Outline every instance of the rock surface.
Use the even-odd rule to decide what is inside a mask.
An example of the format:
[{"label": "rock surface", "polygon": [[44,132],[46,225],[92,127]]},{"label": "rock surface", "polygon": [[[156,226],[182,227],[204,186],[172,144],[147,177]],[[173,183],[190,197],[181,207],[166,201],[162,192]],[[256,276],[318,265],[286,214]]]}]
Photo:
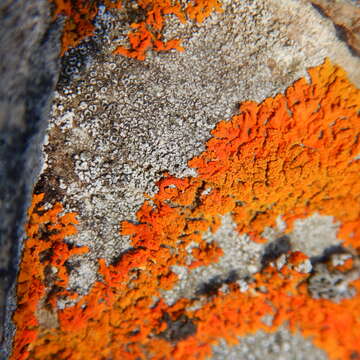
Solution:
[{"label": "rock surface", "polygon": [[[327,56],[346,70],[354,83],[360,86],[360,60],[339,37],[332,16],[325,17],[305,0],[245,0],[239,1],[223,0],[224,13],[215,13],[202,24],[181,23],[173,17],[169,18],[165,30],[165,38],[182,38],[185,52],[150,53],[144,62],[113,55],[113,49],[124,41],[129,19],[119,10],[106,11],[102,8],[96,20],[96,36],[85,40],[78,48],[68,51],[62,59],[62,69],[53,101],[44,150],[45,160],[41,177],[36,186],[36,193],[45,192],[45,206],[49,208],[60,200],[67,211],[76,211],[79,222],[78,233],[65,239],[70,248],[87,246],[90,252],[68,259],[65,272],[69,275],[68,291],[76,293],[80,298],[58,297],[56,311],[50,311],[42,304],[36,313],[43,331],[59,329],[58,311],[69,309],[90,292],[93,286],[103,278],[99,273],[99,258],[110,266],[120,261],[121,256],[130,252],[133,245],[128,236],[120,236],[120,221],[137,221],[136,213],[148,197],[158,193],[157,182],[167,173],[177,177],[196,176],[196,172],[188,166],[188,161],[203,152],[211,131],[221,120],[228,120],[238,112],[239,103],[249,100],[260,101],[283,92],[299,78],[308,77],[307,68],[321,64]],[[275,226],[264,227],[262,235],[269,243],[257,244],[246,234],[239,234],[229,213],[221,217],[221,226],[214,232],[205,232],[202,239],[208,244],[217,244],[224,251],[219,261],[192,269],[186,267],[193,261],[192,250],[197,247],[197,243],[188,245],[187,263],[183,266],[172,266],[171,271],[179,277],[172,289],[161,290],[161,297],[168,307],[183,298],[191,299],[229,292],[229,284],[237,282],[241,292],[247,292],[252,276],[272,262],[280,269],[285,265],[287,251],[300,250],[310,258],[297,269],[303,274],[315,273],[310,281],[313,297],[340,301],[355,294],[346,287],[351,280],[330,272],[325,274],[321,262],[330,249],[341,249],[341,241],[337,236],[340,224],[332,217],[315,213],[303,219],[296,220],[292,231],[285,234],[286,224],[279,215]],[[260,332],[244,337],[239,345],[230,348],[224,340],[213,346],[213,359],[261,359],[270,352],[273,359],[285,358],[289,353],[296,359],[325,359],[326,355],[300,334],[294,335],[285,327],[270,335]],[[40,60],[29,55],[29,62],[45,69],[47,81],[40,81],[27,98],[41,100],[31,104],[31,130],[39,134],[32,147],[21,148],[16,171],[27,158],[31,166],[17,179],[33,179],[39,168],[39,146],[51,90],[56,78],[56,50],[43,50],[52,43],[45,40],[35,54],[47,54]],[[196,326],[183,314],[179,321],[165,318],[169,328],[159,335],[174,342],[196,332]],[[31,184],[5,182],[4,194],[20,191],[18,203],[23,205],[16,221],[22,220]],[[15,133],[30,139],[33,133],[22,128]],[[340,279],[343,286],[333,295],[331,288]],[[21,124],[23,105],[14,119]],[[46,32],[48,22],[43,22],[42,37]],[[326,279],[326,292],[321,286],[324,275]],[[49,283],[56,270],[48,271]],[[38,78],[38,73],[32,71],[30,79]],[[20,229],[18,225],[6,229]],[[14,262],[12,273],[17,269]]]},{"label": "rock surface", "polygon": [[336,28],[340,38],[342,38],[357,55],[360,55],[360,3],[357,1],[353,3],[359,7],[356,7],[351,3],[345,0],[311,0],[312,4],[316,6],[317,9],[332,20]]},{"label": "rock surface", "polygon": [[[120,220],[135,220],[135,214],[145,199],[144,192],[152,196],[157,190],[155,184],[166,170],[176,176],[193,175],[186,162],[202,152],[212,129],[220,120],[229,119],[237,112],[239,103],[246,100],[260,101],[283,91],[297,79],[306,75],[306,68],[320,64],[326,56],[344,66],[354,82],[360,84],[360,62],[338,38],[331,21],[323,17],[306,1],[269,2],[260,0],[235,2],[223,1],[225,11],[221,14],[214,14],[201,26],[190,23],[184,25],[171,18],[165,31],[168,39],[179,37],[184,39],[185,52],[150,53],[145,61],[141,62],[110,54],[116,42],[123,38],[122,17],[118,12],[106,13],[98,17],[98,35],[90,39],[77,49],[72,50],[63,58],[63,70],[54,100],[48,134],[48,142],[45,146],[46,168],[38,185],[38,191],[45,191],[54,199],[63,201],[67,208],[80,214],[80,232],[69,240],[79,246],[89,246],[92,251],[82,257],[81,270],[71,273],[70,282],[77,291],[86,292],[96,277],[97,259],[103,257],[110,262],[130,247],[127,237],[119,237]],[[324,233],[322,237],[315,236],[309,241],[316,252],[309,248],[309,256],[319,255],[327,244],[320,239],[330,237]],[[322,226],[321,221],[314,221],[312,225],[333,234],[333,226]],[[295,249],[307,250],[304,241]],[[327,246],[336,244],[336,239],[328,242]],[[319,36],[323,42],[319,48]],[[307,32],[299,31],[306,26]]]},{"label": "rock surface", "polygon": [[47,0],[28,1],[24,0],[5,0],[0,2],[0,71],[1,75],[0,80],[0,216],[1,220],[0,231],[0,325],[1,351],[0,356],[5,358],[5,354],[9,339],[12,334],[10,326],[10,317],[14,304],[7,298],[12,291],[17,272],[23,236],[23,226],[34,183],[41,169],[42,163],[41,147],[48,122],[49,110],[54,87],[58,77],[59,62],[58,58],[60,25],[50,25],[49,6]]}]

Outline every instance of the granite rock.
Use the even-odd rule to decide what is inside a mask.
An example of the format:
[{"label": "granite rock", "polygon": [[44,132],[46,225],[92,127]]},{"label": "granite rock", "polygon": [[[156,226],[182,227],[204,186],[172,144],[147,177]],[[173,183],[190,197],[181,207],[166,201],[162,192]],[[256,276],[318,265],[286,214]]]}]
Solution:
[{"label": "granite rock", "polygon": [[0,215],[1,219],[0,230],[0,327],[1,350],[0,358],[5,358],[13,329],[10,325],[10,319],[13,306],[14,283],[16,278],[23,236],[23,226],[26,216],[26,210],[30,200],[33,186],[40,171],[42,164],[41,147],[44,137],[53,90],[57,80],[59,66],[58,62],[60,23],[50,24],[49,6],[47,0],[24,1],[3,0],[0,4],[0,71],[1,75],[0,80]]}]

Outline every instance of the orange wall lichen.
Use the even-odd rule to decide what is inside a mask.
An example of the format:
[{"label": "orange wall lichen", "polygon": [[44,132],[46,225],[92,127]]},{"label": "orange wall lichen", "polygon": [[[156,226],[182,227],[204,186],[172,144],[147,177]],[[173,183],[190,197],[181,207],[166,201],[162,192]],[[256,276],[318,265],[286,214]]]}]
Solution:
[{"label": "orange wall lichen", "polygon": [[54,8],[53,14],[54,18],[61,15],[65,17],[64,27],[61,39],[62,46],[61,51],[61,57],[70,48],[77,46],[84,38],[93,35],[94,30],[94,26],[92,23],[98,12],[98,1],[80,0],[49,0],[52,4]]},{"label": "orange wall lichen", "polygon": [[[203,359],[211,354],[211,346],[222,337],[230,344],[238,342],[237,336],[247,335],[259,330],[274,331],[287,321],[290,329],[312,337],[315,344],[326,351],[331,359],[350,359],[360,356],[360,295],[335,303],[325,299],[313,299],[309,294],[307,280],[311,274],[300,273],[298,265],[307,260],[306,255],[296,252],[287,254],[288,263],[279,270],[270,264],[255,276],[247,291],[241,293],[236,283],[228,284],[229,292],[218,290],[215,295],[199,295],[199,299],[181,299],[169,307],[161,298],[161,289],[171,289],[178,279],[171,269],[172,265],[195,267],[217,261],[222,252],[216,243],[208,244],[201,238],[205,231],[216,231],[221,223],[221,216],[230,213],[240,233],[248,232],[254,241],[263,241],[261,234],[265,226],[273,226],[278,215],[282,215],[289,232],[294,220],[316,212],[332,216],[341,223],[339,238],[360,253],[360,181],[359,141],[360,121],[360,91],[349,82],[344,71],[327,60],[321,65],[309,70],[311,84],[301,78],[283,94],[260,103],[246,102],[241,105],[240,112],[229,121],[220,122],[215,128],[204,152],[188,163],[198,171],[198,176],[179,179],[167,173],[158,183],[159,191],[152,199],[146,200],[136,215],[137,223],[124,221],[121,225],[121,234],[131,236],[132,250],[127,252],[114,264],[106,264],[105,260],[99,258],[99,270],[102,280],[95,283],[89,293],[72,306],[56,311],[56,298],[67,295],[65,289],[48,300],[45,295],[44,271],[40,255],[32,239],[45,236],[38,226],[29,232],[19,276],[18,297],[19,307],[13,318],[17,328],[12,359],[106,359]],[[55,311],[57,325],[45,328],[38,325],[35,307],[22,306],[28,297],[27,287],[38,293],[36,303],[46,307],[49,302]],[[171,322],[186,321],[191,324],[189,334],[175,339],[165,335],[171,332]],[[200,247],[193,249],[194,262],[188,266],[186,246],[195,241]],[[265,325],[262,320],[265,315],[273,315],[272,326]],[[37,209],[31,208],[30,226],[37,218]],[[61,270],[62,262],[59,269],[64,286],[67,281],[67,273]],[[70,256],[69,248],[64,244],[64,259]],[[358,293],[360,289],[360,279],[352,283]],[[342,270],[351,272],[352,261]],[[55,263],[51,253],[45,261]],[[200,305],[199,310],[190,310],[194,304]],[[28,275],[30,263],[32,273]]]},{"label": "orange wall lichen", "polygon": [[[140,60],[144,60],[146,56],[146,52],[151,49],[158,51],[167,51],[173,49],[183,51],[180,39],[173,39],[165,42],[162,34],[165,24],[165,15],[175,15],[181,22],[186,23],[186,18],[201,23],[214,11],[222,12],[219,0],[192,0],[185,6],[178,0],[136,0],[138,5],[145,13],[145,20],[130,25],[131,31],[128,35],[130,49],[120,46],[115,49],[114,54],[119,54]],[[113,8],[122,9],[122,1],[118,0],[49,0],[54,6],[54,17],[64,15],[66,19],[62,36],[62,45],[61,56],[69,49],[76,46],[85,38],[93,35],[95,29],[93,22],[98,12],[100,4],[104,4],[108,9]]]},{"label": "orange wall lichen", "polygon": [[121,46],[114,50],[114,54],[119,54],[140,60],[144,60],[146,56],[146,52],[150,49],[157,51],[167,51],[173,49],[180,51],[184,50],[179,39],[173,39],[165,42],[162,35],[165,24],[165,15],[175,15],[182,23],[186,23],[186,16],[191,20],[201,23],[214,11],[222,12],[220,1],[216,0],[196,0],[190,1],[185,8],[180,1],[164,0],[137,0],[139,5],[146,13],[146,19],[139,23],[135,23],[131,25],[133,32],[128,35],[130,48],[125,48]]},{"label": "orange wall lichen", "polygon": [[75,213],[68,213],[61,215],[63,208],[59,202],[46,211],[40,204],[44,198],[44,194],[34,195],[32,203],[28,211],[29,218],[26,228],[27,238],[22,257],[21,268],[17,281],[17,310],[13,318],[17,328],[14,344],[12,357],[19,360],[27,358],[33,341],[37,338],[39,323],[36,314],[41,301],[46,299],[46,303],[53,307],[56,305],[56,298],[48,290],[47,278],[46,274],[50,271],[57,275],[52,280],[52,285],[57,287],[56,297],[63,295],[68,283],[68,275],[64,265],[70,256],[87,252],[87,248],[70,248],[62,239],[76,233],[75,225],[77,222]]}]

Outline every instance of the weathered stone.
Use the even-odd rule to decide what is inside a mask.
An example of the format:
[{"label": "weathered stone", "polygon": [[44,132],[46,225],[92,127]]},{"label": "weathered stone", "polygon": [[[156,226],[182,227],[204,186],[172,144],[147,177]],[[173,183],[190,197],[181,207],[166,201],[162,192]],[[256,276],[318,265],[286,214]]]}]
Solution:
[{"label": "weathered stone", "polygon": [[354,1],[353,4],[345,0],[311,0],[311,2],[319,11],[332,20],[337,30],[339,37],[346,42],[351,49],[358,55],[360,55],[360,8],[357,8],[360,4],[358,1]]},{"label": "weathered stone", "polygon": [[[306,75],[306,68],[323,63],[325,56],[344,67],[353,81],[360,85],[359,59],[337,37],[332,21],[320,15],[307,0],[270,1],[266,0],[223,0],[224,13],[215,14],[202,24],[180,24],[174,17],[168,20],[165,39],[182,38],[186,52],[150,53],[144,62],[116,56],[111,52],[127,31],[123,26],[126,14],[117,11],[100,13],[96,20],[96,35],[67,52],[62,60],[63,68],[54,101],[48,131],[48,141],[44,148],[46,159],[43,173],[35,191],[45,193],[45,207],[61,200],[66,211],[76,211],[78,233],[64,240],[69,248],[88,246],[89,252],[69,258],[64,266],[69,277],[65,290],[77,294],[79,298],[55,296],[56,306],[50,311],[43,301],[37,308],[36,317],[39,322],[40,346],[35,345],[29,358],[48,358],[50,353],[40,354],[49,334],[61,344],[52,357],[61,357],[63,346],[81,357],[103,358],[101,351],[94,352],[95,342],[86,341],[86,347],[93,353],[89,356],[75,344],[83,344],[83,339],[72,328],[69,336],[77,339],[72,346],[62,339],[62,324],[57,317],[92,292],[102,277],[99,271],[99,259],[108,266],[117,266],[125,255],[133,250],[128,237],[119,235],[120,220],[137,220],[136,213],[145,200],[144,192],[154,196],[158,190],[156,183],[166,171],[177,177],[196,176],[187,164],[190,159],[204,151],[211,130],[223,119],[229,120],[238,110],[238,103],[251,99],[260,102],[267,97],[283,92],[296,80]],[[234,282],[239,285],[239,292],[253,291],[257,294],[264,294],[267,287],[251,288],[255,274],[271,262],[280,270],[287,263],[289,251],[301,251],[311,258],[319,256],[330,246],[337,246],[340,241],[336,236],[339,226],[333,217],[315,213],[306,218],[295,221],[292,231],[285,234],[286,224],[279,215],[275,226],[264,228],[262,236],[270,241],[269,245],[254,243],[247,233],[239,234],[230,213],[221,217],[221,226],[215,231],[202,233],[202,239],[206,244],[219,246],[223,253],[218,260],[202,266],[189,268],[194,260],[193,250],[200,245],[194,242],[188,244],[182,265],[172,265],[169,271],[177,276],[177,282],[151,298],[151,308],[161,299],[167,306],[176,305],[183,297],[193,301],[190,312],[200,309],[206,301],[229,293]],[[260,333],[244,337],[241,345],[232,348],[220,341],[214,348],[214,359],[261,359],[270,352],[270,358],[304,358],[325,359],[326,355],[300,334],[291,334],[285,326],[272,335]],[[161,339],[173,344],[189,339],[199,331],[198,320],[179,312],[179,316],[165,312],[158,323],[167,327],[160,332],[149,335],[148,339]],[[313,265],[308,258],[296,266],[295,270],[302,274],[310,274]],[[129,289],[134,290],[135,281],[145,266],[134,267],[128,283]],[[110,339],[104,347],[107,351],[116,342],[110,327]],[[134,338],[141,333],[141,329],[135,327],[125,335]],[[59,290],[53,282],[46,281],[47,290],[54,293]],[[270,327],[274,317],[270,314],[260,320]],[[199,188],[201,195],[212,190]],[[147,288],[141,288],[143,296],[147,297]],[[103,335],[103,327],[99,327],[99,338]],[[87,334],[94,333],[90,325]],[[314,290],[318,287],[314,276]],[[176,253],[176,246],[170,248]]]},{"label": "weathered stone", "polygon": [[41,145],[43,141],[53,89],[58,76],[59,24],[50,24],[49,6],[47,0],[25,1],[2,0],[0,4],[0,71],[1,75],[0,80],[0,219],[0,331],[1,349],[0,358],[5,358],[9,344],[12,331],[9,321],[12,309],[11,293],[14,293],[14,283],[16,276],[23,234],[23,225],[34,182],[41,168]]}]

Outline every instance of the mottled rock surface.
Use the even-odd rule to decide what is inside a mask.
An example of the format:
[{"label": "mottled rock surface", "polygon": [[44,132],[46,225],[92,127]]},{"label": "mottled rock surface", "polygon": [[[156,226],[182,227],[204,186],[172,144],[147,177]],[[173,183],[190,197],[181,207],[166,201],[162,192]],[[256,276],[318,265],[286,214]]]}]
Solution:
[{"label": "mottled rock surface", "polygon": [[[260,101],[283,91],[301,76],[306,76],[306,68],[320,64],[326,56],[345,68],[354,82],[360,84],[359,61],[339,38],[332,21],[323,16],[306,1],[227,1],[223,2],[225,11],[221,14],[214,14],[202,25],[180,23],[175,19],[169,19],[165,35],[170,39],[176,37],[184,39],[185,52],[151,53],[143,62],[112,55],[111,51],[125,39],[123,25],[125,21],[123,15],[115,11],[102,13],[97,19],[97,36],[86,41],[77,49],[70,50],[63,59],[63,69],[53,104],[47,142],[45,146],[46,166],[37,189],[47,193],[50,202],[61,200],[69,210],[76,211],[80,221],[78,234],[68,239],[71,244],[90,247],[89,253],[69,261],[71,266],[69,288],[80,294],[86,294],[98,277],[97,259],[104,258],[110,263],[131,247],[128,238],[119,235],[120,220],[135,220],[135,214],[145,199],[144,192],[152,195],[157,192],[156,183],[165,171],[180,177],[194,174],[186,164],[189,160],[203,151],[211,130],[220,120],[229,119],[237,112],[238,104],[246,100]],[[236,234],[233,222],[224,216],[221,228],[214,234],[209,234],[207,241],[218,243],[225,252],[219,262],[190,271],[177,266],[172,269],[180,278],[174,288],[161,294],[169,305],[184,296],[190,298],[200,293],[225,288],[227,281],[236,279],[246,289],[246,278],[261,268],[264,246],[253,243],[245,236]],[[274,358],[285,356],[288,350],[296,352],[319,359],[325,358],[323,352],[315,349],[299,335],[293,337],[284,330],[270,337],[259,334],[244,340],[243,344],[230,350],[225,345],[214,349],[214,358],[247,358],[261,359],[269,348],[273,348]],[[320,255],[327,247],[339,245],[339,241],[336,237],[337,225],[332,218],[316,215],[297,222],[289,238],[289,248],[302,251],[311,257]],[[279,218],[278,227],[267,229],[264,234],[271,242],[283,237],[284,228]],[[62,308],[72,305],[71,301],[60,301],[58,305]]]},{"label": "mottled rock surface", "polygon": [[[360,84],[360,61],[339,37],[332,20],[322,15],[305,0],[272,1],[266,0],[224,0],[224,13],[215,13],[202,24],[181,24],[176,18],[169,18],[165,31],[165,38],[182,38],[185,52],[149,53],[147,59],[142,62],[111,54],[115,47],[125,42],[128,20],[123,12],[101,10],[96,20],[96,36],[86,40],[77,48],[67,52],[62,60],[62,69],[53,102],[44,150],[45,162],[36,191],[45,193],[45,207],[61,200],[67,211],[76,211],[79,222],[77,234],[65,240],[71,246],[87,246],[90,252],[69,259],[66,264],[69,277],[68,290],[83,296],[91,290],[93,284],[102,278],[98,271],[99,258],[113,265],[132,247],[128,237],[120,235],[120,220],[136,220],[136,214],[148,194],[153,196],[158,190],[156,184],[166,172],[178,177],[194,176],[194,170],[189,168],[188,161],[203,152],[211,131],[221,120],[229,120],[238,110],[239,103],[248,100],[261,101],[284,91],[300,77],[307,77],[306,69],[321,64],[326,56],[346,70],[354,83]],[[182,297],[193,298],[199,295],[228,291],[228,283],[237,282],[241,292],[247,290],[250,277],[273,260],[280,269],[284,264],[281,257],[289,250],[300,250],[312,259],[319,258],[331,247],[339,247],[341,242],[337,237],[339,225],[332,217],[315,214],[296,221],[292,231],[284,236],[286,225],[279,216],[275,227],[265,228],[262,236],[268,240],[268,244],[256,244],[245,234],[238,234],[230,215],[224,215],[219,230],[204,235],[205,242],[218,244],[224,252],[218,262],[192,269],[174,265],[172,271],[178,275],[178,281],[173,288],[162,292],[161,296],[167,304],[173,304]],[[222,341],[212,348],[214,359],[262,359],[270,353],[270,358],[323,359],[327,356],[300,334],[293,335],[285,327],[271,335],[260,332],[243,338],[240,344],[232,348]],[[40,81],[37,89],[42,106],[29,102],[33,121],[31,129],[39,134],[37,144],[41,143],[41,127],[55,76],[55,61],[50,50],[40,63],[30,60],[43,68],[48,76],[48,82]],[[335,294],[321,289],[322,278],[326,277],[328,289],[339,280],[338,273],[325,273],[323,267],[308,260],[300,271],[310,273],[314,264],[314,276],[311,281],[314,298],[328,298],[337,300],[354,295],[346,286],[350,279],[341,279],[343,287]],[[184,316],[176,321],[166,320],[169,328],[161,334],[170,341],[197,331],[193,323]],[[45,308],[38,310],[39,321],[43,329],[58,327],[57,314],[50,318]],[[16,186],[20,214],[17,219],[22,219],[30,186]],[[14,142],[29,159],[39,159],[32,156],[35,146],[30,149],[16,138]],[[32,161],[29,171],[22,170],[21,175],[31,180],[40,164]],[[64,297],[57,301],[58,309],[68,308],[78,301]],[[1,194],[10,194],[14,202],[14,183],[4,182],[7,187]],[[14,169],[24,168],[24,157],[20,154]],[[21,124],[23,107],[14,119]],[[192,243],[188,248],[188,257],[191,264]],[[7,229],[19,230],[19,222]],[[24,136],[29,139],[33,133],[28,131]],[[15,133],[22,136],[26,129]],[[46,34],[46,22],[41,25]],[[39,79],[37,73],[32,73],[33,78]]]},{"label": "mottled rock surface", "polygon": [[[63,59],[63,69],[54,99],[48,133],[48,141],[45,146],[46,166],[37,190],[47,193],[51,200],[61,200],[69,210],[77,211],[80,220],[79,233],[68,240],[79,246],[89,246],[91,252],[83,257],[70,274],[70,282],[73,288],[85,294],[96,278],[97,259],[104,256],[110,263],[131,246],[126,236],[119,236],[120,220],[135,220],[135,214],[145,199],[144,192],[152,196],[157,190],[155,184],[166,171],[178,177],[192,175],[194,171],[188,167],[187,162],[203,151],[211,130],[220,120],[231,118],[238,110],[239,103],[248,100],[261,101],[282,92],[300,77],[307,76],[306,68],[320,64],[326,56],[345,68],[354,82],[360,85],[360,69],[358,60],[338,38],[333,23],[319,14],[307,1],[223,1],[224,13],[214,14],[201,25],[192,23],[182,24],[174,18],[168,20],[165,34],[168,39],[182,38],[185,52],[149,53],[145,62],[112,55],[112,50],[120,43],[124,43],[124,14],[115,11],[102,13],[97,19],[97,36],[87,40],[77,49],[70,50]],[[309,256],[318,255],[324,248],[338,242],[329,218],[327,224],[314,220],[296,228],[294,235],[295,249],[305,251]],[[323,232],[323,237],[313,236],[308,241],[296,240],[304,228],[315,234]],[[243,266],[247,266],[245,256]]]}]

